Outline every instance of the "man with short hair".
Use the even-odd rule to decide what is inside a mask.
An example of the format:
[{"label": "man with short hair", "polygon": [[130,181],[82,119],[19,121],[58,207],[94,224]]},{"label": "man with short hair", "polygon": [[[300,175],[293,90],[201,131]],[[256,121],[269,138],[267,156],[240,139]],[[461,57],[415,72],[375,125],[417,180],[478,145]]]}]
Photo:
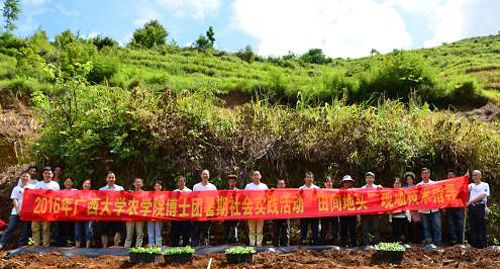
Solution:
[{"label": "man with short hair", "polygon": [[30,179],[30,175],[27,171],[22,173],[20,178],[21,182],[21,186],[15,186],[12,191],[10,197],[12,201],[13,206],[10,217],[8,225],[2,236],[0,240],[0,249],[2,249],[11,242],[12,236],[17,226],[20,226],[19,238],[17,243],[17,247],[22,247],[28,243],[29,232],[28,227],[28,223],[20,220],[19,215],[21,211],[24,191],[27,189],[33,189],[36,187],[29,183]]},{"label": "man with short hair", "polygon": [[[209,245],[210,229],[211,221],[193,221],[194,229],[194,235],[191,244],[194,247],[199,245],[201,238],[203,245]],[[210,174],[208,170],[204,169],[201,174],[201,182],[194,185],[193,187],[193,191],[215,191],[217,190],[216,186],[209,182]]]},{"label": "man with short hair", "polygon": [[[464,207],[451,207],[446,209],[446,216],[448,225],[449,243],[452,245],[458,244],[463,244],[463,240],[464,218]],[[456,178],[456,171],[453,169],[448,169],[446,175],[447,179]]]},{"label": "man with short hair", "polygon": [[[300,218],[300,236],[301,244],[306,245],[308,242],[307,237],[308,229],[310,226],[312,235],[312,245],[317,245],[319,240],[318,241],[319,219],[317,218]],[[319,189],[319,187],[313,183],[314,179],[314,176],[312,172],[309,171],[305,173],[304,180],[304,184],[298,189]]]},{"label": "man with short hair", "polygon": [[487,199],[490,195],[490,191],[489,184],[485,182],[482,182],[482,175],[481,171],[477,170],[472,170],[472,178],[474,182],[469,184],[468,188],[469,190],[469,200],[466,205],[468,207],[471,231],[470,232],[470,242],[472,247],[479,248],[487,248],[487,241],[486,212]]},{"label": "man with short hair", "polygon": [[[238,231],[239,221],[237,220],[228,220],[223,222],[225,239],[227,243],[233,244],[238,243]],[[228,186],[227,190],[238,190],[237,186],[236,188],[237,182],[237,176],[235,175],[228,175]]]},{"label": "man with short hair", "polygon": [[[249,244],[252,246],[256,246],[261,247],[263,239],[263,232],[264,220],[253,219],[248,220],[249,234],[248,232],[249,238]],[[252,181],[245,186],[245,190],[266,190],[268,189],[267,185],[261,182],[262,177],[259,171],[256,170],[252,172]]]},{"label": "man with short hair", "polygon": [[[123,230],[123,222],[115,221],[104,221],[97,223],[100,230],[101,238],[101,242],[104,248],[108,248],[108,243],[109,235],[113,235],[113,240],[114,246],[119,246],[121,239],[121,233]],[[99,191],[124,191],[124,188],[121,186],[116,184],[116,177],[113,171],[108,171],[106,178],[106,185],[100,188]]]},{"label": "man with short hair", "polygon": [[[273,245],[276,247],[286,247],[290,246],[290,219],[278,219],[272,221],[273,235]],[[279,179],[277,182],[277,189],[282,189],[286,188],[286,184],[284,179]]]},{"label": "man with short hair", "polygon": [[[420,216],[423,228],[424,238],[425,243],[428,244],[433,248],[437,246],[441,246],[441,215],[439,209],[428,209],[424,210],[418,210]],[[422,181],[416,185],[418,186],[435,184],[430,178],[431,172],[429,168],[425,167],[421,169],[421,175]]]},{"label": "man with short hair", "polygon": [[[51,222],[32,221],[32,234],[33,246],[40,246],[40,242],[42,241],[44,247],[49,247],[51,238],[50,226]],[[45,167],[42,171],[43,180],[39,182],[35,185],[35,189],[48,190],[60,190],[60,187],[58,183],[52,180],[53,173],[50,167]]]},{"label": "man with short hair", "polygon": [[[191,222],[189,221],[181,221],[171,220],[171,228],[170,232],[171,238],[171,246],[176,247],[182,246],[184,247],[190,244],[190,235],[189,237]],[[184,176],[179,176],[177,182],[178,188],[173,191],[176,192],[191,192],[193,191],[186,186],[186,180]],[[182,238],[182,245],[180,243]]]},{"label": "man with short hair", "polygon": [[[366,247],[380,243],[380,229],[379,225],[380,221],[380,218],[378,214],[373,214],[371,215],[362,215],[361,218],[363,234],[363,245]],[[368,189],[376,189],[381,188],[383,186],[375,184],[375,174],[372,172],[368,172],[365,174],[365,178],[366,184],[361,188]]]}]

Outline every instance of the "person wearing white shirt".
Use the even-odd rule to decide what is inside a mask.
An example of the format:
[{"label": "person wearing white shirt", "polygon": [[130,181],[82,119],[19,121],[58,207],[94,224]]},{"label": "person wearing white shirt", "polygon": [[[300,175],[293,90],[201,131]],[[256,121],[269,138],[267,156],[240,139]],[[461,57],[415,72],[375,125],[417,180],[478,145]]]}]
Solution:
[{"label": "person wearing white shirt", "polygon": [[[441,246],[441,215],[439,209],[431,209],[429,210],[419,210],[419,213],[422,223],[424,240],[426,244],[431,244],[432,247]],[[421,169],[421,175],[422,181],[416,185],[418,186],[423,185],[434,184],[434,181],[430,180],[431,172],[429,168],[425,167]]]},{"label": "person wearing white shirt", "polygon": [[[121,239],[121,235],[120,235],[123,230],[123,223],[118,221],[102,221],[98,223],[99,232],[101,236],[101,241],[103,248],[108,248],[108,241],[110,233],[113,237],[114,246],[119,246]],[[124,191],[124,188],[121,186],[116,184],[116,177],[114,172],[110,171],[107,173],[106,180],[107,184],[99,189],[101,191]]]},{"label": "person wearing white shirt", "polygon": [[[389,221],[392,227],[392,242],[399,242],[403,243],[407,248],[409,240],[409,226],[411,219],[411,215],[409,210],[399,210],[389,213]],[[393,185],[394,189],[402,189],[402,184],[400,178],[395,178]]]},{"label": "person wearing white shirt", "polygon": [[474,182],[468,185],[469,195],[469,200],[466,205],[467,205],[469,212],[470,225],[471,229],[470,234],[470,242],[472,247],[479,248],[487,248],[487,238],[486,215],[486,211],[487,199],[490,195],[490,191],[489,184],[485,182],[482,182],[482,175],[481,171],[477,170],[473,170],[471,175]]},{"label": "person wearing white shirt", "polygon": [[[64,247],[72,246],[71,245],[75,238],[74,239],[75,222],[69,221],[58,221],[54,223],[55,227],[54,227],[56,239],[57,246]],[[64,190],[77,190],[73,186],[73,180],[69,177],[64,180],[63,184]]]},{"label": "person wearing white shirt", "polygon": [[[148,242],[148,246],[151,247],[155,246],[156,247],[161,247],[162,245],[163,240],[162,233],[163,225],[163,221],[148,221],[147,224]],[[162,191],[163,186],[162,181],[156,181],[153,186],[153,191],[158,192]]]},{"label": "person wearing white shirt", "polygon": [[[176,247],[182,246],[184,247],[190,244],[190,235],[189,237],[191,222],[189,221],[176,221],[172,220],[171,223],[170,235],[171,237],[171,246]],[[186,180],[184,176],[179,176],[177,183],[178,188],[173,191],[176,192],[191,192],[193,191],[186,186]],[[182,239],[182,244],[181,242]]]},{"label": "person wearing white shirt", "polygon": [[[379,228],[380,219],[379,215],[374,214],[374,215],[361,215],[362,229],[363,235],[362,242],[365,247],[378,244],[380,241],[380,226]],[[366,184],[361,188],[370,189],[375,189],[382,188],[382,186],[374,183],[375,181],[375,174],[372,172],[365,173],[365,178]]]},{"label": "person wearing white shirt", "polygon": [[[32,221],[32,234],[33,246],[40,246],[40,242],[42,241],[44,247],[48,247],[50,243],[51,238],[50,227],[51,222]],[[60,190],[60,187],[58,183],[54,181],[52,181],[53,173],[50,167],[45,167],[42,171],[43,180],[39,182],[35,185],[35,189],[50,190]]]},{"label": "person wearing white shirt", "polygon": [[[211,221],[193,221],[194,229],[194,235],[191,244],[194,247],[199,245],[201,238],[203,245],[209,245],[210,229]],[[206,169],[201,172],[201,182],[194,185],[193,187],[193,191],[213,191],[217,190],[216,186],[209,182],[210,175],[209,171]]]},{"label": "person wearing white shirt", "polygon": [[25,189],[33,189],[36,187],[28,182],[30,182],[30,175],[27,171],[22,173],[20,178],[21,184],[20,186],[15,186],[12,191],[10,198],[12,201],[13,206],[9,220],[9,223],[0,240],[0,249],[5,248],[3,247],[10,243],[16,227],[20,227],[19,238],[17,243],[17,247],[21,247],[27,245],[29,236],[28,223],[20,220],[19,215],[21,211],[23,195]]},{"label": "person wearing white shirt", "polygon": [[[264,220],[248,220],[249,232],[249,246],[256,246],[261,247],[263,239],[263,232]],[[245,190],[266,190],[268,189],[267,185],[261,182],[262,175],[259,171],[256,170],[252,172],[252,181],[245,186]]]},{"label": "person wearing white shirt", "polygon": [[[319,229],[319,218],[300,218],[300,236],[301,244],[305,245],[308,243],[307,236],[309,226],[311,227],[312,237],[312,244],[316,246],[319,242],[319,237],[318,233]],[[313,183],[314,179],[314,176],[312,172],[309,171],[305,173],[304,180],[304,184],[298,189],[319,189],[319,187]]]}]

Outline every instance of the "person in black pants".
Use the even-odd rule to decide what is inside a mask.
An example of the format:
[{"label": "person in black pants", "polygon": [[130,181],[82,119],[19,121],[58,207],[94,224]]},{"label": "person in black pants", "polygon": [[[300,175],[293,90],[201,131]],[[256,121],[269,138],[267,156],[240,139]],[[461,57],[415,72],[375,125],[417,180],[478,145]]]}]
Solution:
[{"label": "person in black pants", "polygon": [[[191,225],[191,221],[171,221],[171,227],[170,231],[171,241],[171,245],[174,247],[182,246],[186,246],[190,244],[190,238],[189,233]],[[184,176],[180,176],[177,181],[178,188],[173,191],[176,192],[191,192],[192,190],[186,187],[186,180]],[[180,243],[182,238],[182,245]]]},{"label": "person in black pants", "polygon": [[[448,227],[449,243],[452,245],[458,244],[463,244],[463,240],[464,218],[464,207],[451,207],[446,209],[446,216]],[[447,177],[448,179],[456,177],[456,171],[453,169],[447,169]]]},{"label": "person in black pants", "polygon": [[486,218],[486,210],[487,198],[490,194],[489,184],[482,181],[482,175],[479,170],[475,170],[471,172],[474,183],[469,184],[468,188],[469,190],[469,200],[466,205],[467,205],[469,212],[470,225],[471,229],[470,234],[470,243],[472,247],[479,248],[486,248],[488,244],[487,243]]},{"label": "person in black pants", "polygon": [[[301,244],[306,245],[308,242],[307,238],[308,228],[311,227],[312,239],[311,244],[316,246],[319,242],[319,237],[318,233],[319,229],[319,218],[300,218],[300,236]],[[319,187],[313,184],[314,176],[312,172],[306,172],[304,179],[304,185],[298,188],[301,189],[319,189]]]},{"label": "person in black pants", "polygon": [[[288,219],[282,219],[278,220],[273,220],[272,222],[273,236],[273,245],[276,247],[286,247],[290,246],[290,220]],[[277,181],[277,188],[279,189],[286,188],[285,181],[281,179]]]},{"label": "person in black pants", "polygon": [[[227,243],[232,244],[238,243],[239,239],[238,238],[238,233],[239,221],[237,220],[226,220],[228,221],[223,221],[224,231],[224,236]],[[228,186],[227,190],[238,190],[237,186],[236,188],[237,182],[237,176],[235,175],[228,175]]]},{"label": "person in black pants", "polygon": [[[321,227],[320,234],[320,238],[321,244],[326,245],[337,245],[339,242],[338,238],[339,218],[337,217],[324,217],[320,219]],[[327,177],[324,183],[325,189],[333,189],[333,182],[331,178],[332,177]],[[328,235],[331,229],[332,240],[328,240],[328,236]]]},{"label": "person in black pants", "polygon": [[[343,216],[339,218],[340,220],[341,244],[345,247],[353,247],[357,245],[357,237],[356,230],[357,220],[357,216]],[[342,189],[347,189],[352,188],[355,182],[349,175],[345,175],[341,181],[342,185]]]},{"label": "person in black pants", "polygon": [[[411,218],[410,211],[406,210],[398,210],[400,211],[391,212],[389,215],[389,221],[392,227],[392,242],[398,242],[402,243],[406,245],[409,240],[409,225]],[[396,189],[401,189],[402,187],[401,181],[399,178],[395,178],[393,187]]]}]

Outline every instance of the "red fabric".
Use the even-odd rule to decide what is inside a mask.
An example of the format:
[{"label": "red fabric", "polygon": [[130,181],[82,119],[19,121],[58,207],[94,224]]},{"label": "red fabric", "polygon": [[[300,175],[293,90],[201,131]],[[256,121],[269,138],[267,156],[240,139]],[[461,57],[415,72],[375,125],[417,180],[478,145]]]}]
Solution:
[{"label": "red fabric", "polygon": [[152,191],[131,192],[127,191],[75,191],[25,190],[21,219],[32,221],[83,220],[226,220],[249,219],[271,219],[317,217],[387,213],[400,210],[433,209],[451,207],[463,207],[467,200],[467,177],[458,177],[452,179],[440,181],[434,184],[401,189],[384,188],[380,189],[273,189],[262,191],[247,191],[243,190],[233,191],[224,190],[218,191],[177,192],[165,191],[158,192]]},{"label": "red fabric", "polygon": [[6,229],[7,227],[7,225],[4,221],[0,219],[0,231]]}]

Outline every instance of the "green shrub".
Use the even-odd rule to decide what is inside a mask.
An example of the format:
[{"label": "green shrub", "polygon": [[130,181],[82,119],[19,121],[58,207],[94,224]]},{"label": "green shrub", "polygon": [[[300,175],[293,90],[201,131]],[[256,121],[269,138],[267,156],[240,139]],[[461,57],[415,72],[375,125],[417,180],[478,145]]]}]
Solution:
[{"label": "green shrub", "polygon": [[251,254],[256,253],[255,248],[250,246],[251,247],[246,247],[238,246],[236,247],[232,247],[225,250],[225,253],[228,254]]},{"label": "green shrub", "polygon": [[187,247],[178,247],[168,248],[161,253],[164,255],[168,255],[166,256],[172,255],[189,254],[193,254],[195,253],[195,249],[190,246],[185,246]]}]

